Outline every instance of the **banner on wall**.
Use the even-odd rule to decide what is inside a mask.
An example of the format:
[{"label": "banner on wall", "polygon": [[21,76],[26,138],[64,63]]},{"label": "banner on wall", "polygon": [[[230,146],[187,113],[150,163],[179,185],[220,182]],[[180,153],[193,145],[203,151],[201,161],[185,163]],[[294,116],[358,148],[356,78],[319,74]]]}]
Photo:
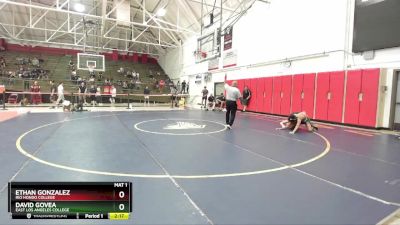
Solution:
[{"label": "banner on wall", "polygon": [[202,82],[202,74],[199,74],[195,76],[195,84],[201,84]]},{"label": "banner on wall", "polygon": [[235,66],[237,65],[237,50],[229,50],[231,51],[227,51],[223,52],[223,68],[225,68]]},{"label": "banner on wall", "polygon": [[216,58],[208,60],[208,71],[219,69],[219,57]]},{"label": "banner on wall", "polygon": [[232,39],[233,35],[232,37],[233,28],[232,26],[225,28],[224,41],[224,51],[226,51],[232,48]]}]

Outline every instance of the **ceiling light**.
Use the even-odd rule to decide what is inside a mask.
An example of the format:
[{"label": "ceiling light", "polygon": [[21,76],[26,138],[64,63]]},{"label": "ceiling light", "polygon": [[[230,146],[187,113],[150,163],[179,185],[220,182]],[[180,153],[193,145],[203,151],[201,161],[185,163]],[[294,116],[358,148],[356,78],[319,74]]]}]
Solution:
[{"label": "ceiling light", "polygon": [[157,11],[156,15],[160,17],[164,16],[166,14],[166,10],[167,9],[161,8]]},{"label": "ceiling light", "polygon": [[84,12],[85,8],[85,6],[84,5],[80,3],[76,3],[74,6],[74,10],[78,12]]}]

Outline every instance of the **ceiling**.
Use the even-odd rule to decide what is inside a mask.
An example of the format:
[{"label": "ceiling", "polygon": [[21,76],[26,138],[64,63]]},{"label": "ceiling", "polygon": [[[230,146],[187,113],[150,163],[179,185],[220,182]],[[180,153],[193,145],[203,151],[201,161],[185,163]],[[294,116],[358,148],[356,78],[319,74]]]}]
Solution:
[{"label": "ceiling", "polygon": [[[157,57],[166,53],[167,49],[179,47],[187,38],[204,32],[203,22],[209,20],[211,11],[215,16],[214,22],[221,25],[239,15],[256,1],[254,0],[13,0],[0,0],[0,37],[5,38],[12,42],[26,44],[65,47],[83,49],[87,51],[106,51],[116,49],[123,52],[133,52],[146,53]],[[85,6],[83,12],[76,11],[75,6],[78,2]],[[166,14],[162,17],[157,15],[158,10],[162,8],[166,9]],[[122,21],[116,16],[127,15],[128,21]],[[222,23],[219,23],[221,12],[222,7]]]}]

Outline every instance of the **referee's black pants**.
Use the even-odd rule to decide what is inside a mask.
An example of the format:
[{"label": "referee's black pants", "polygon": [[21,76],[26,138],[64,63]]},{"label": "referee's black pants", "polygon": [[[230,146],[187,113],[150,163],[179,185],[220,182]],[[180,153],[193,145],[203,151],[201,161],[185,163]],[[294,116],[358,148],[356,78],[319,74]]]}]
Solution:
[{"label": "referee's black pants", "polygon": [[226,103],[226,124],[232,126],[234,122],[237,109],[237,105],[236,101],[227,100]]}]

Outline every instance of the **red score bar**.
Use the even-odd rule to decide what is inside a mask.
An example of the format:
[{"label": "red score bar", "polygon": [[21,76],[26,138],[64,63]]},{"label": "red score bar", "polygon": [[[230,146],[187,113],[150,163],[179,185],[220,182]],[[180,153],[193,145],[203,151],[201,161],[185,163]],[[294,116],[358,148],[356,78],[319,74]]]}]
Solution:
[{"label": "red score bar", "polygon": [[124,186],[118,187],[120,186],[114,187],[112,184],[108,185],[103,185],[97,186],[90,183],[87,185],[56,185],[47,184],[43,185],[26,185],[20,186],[15,185],[9,190],[11,199],[14,201],[84,201],[130,201],[131,197],[131,192],[130,183],[124,182]]}]

